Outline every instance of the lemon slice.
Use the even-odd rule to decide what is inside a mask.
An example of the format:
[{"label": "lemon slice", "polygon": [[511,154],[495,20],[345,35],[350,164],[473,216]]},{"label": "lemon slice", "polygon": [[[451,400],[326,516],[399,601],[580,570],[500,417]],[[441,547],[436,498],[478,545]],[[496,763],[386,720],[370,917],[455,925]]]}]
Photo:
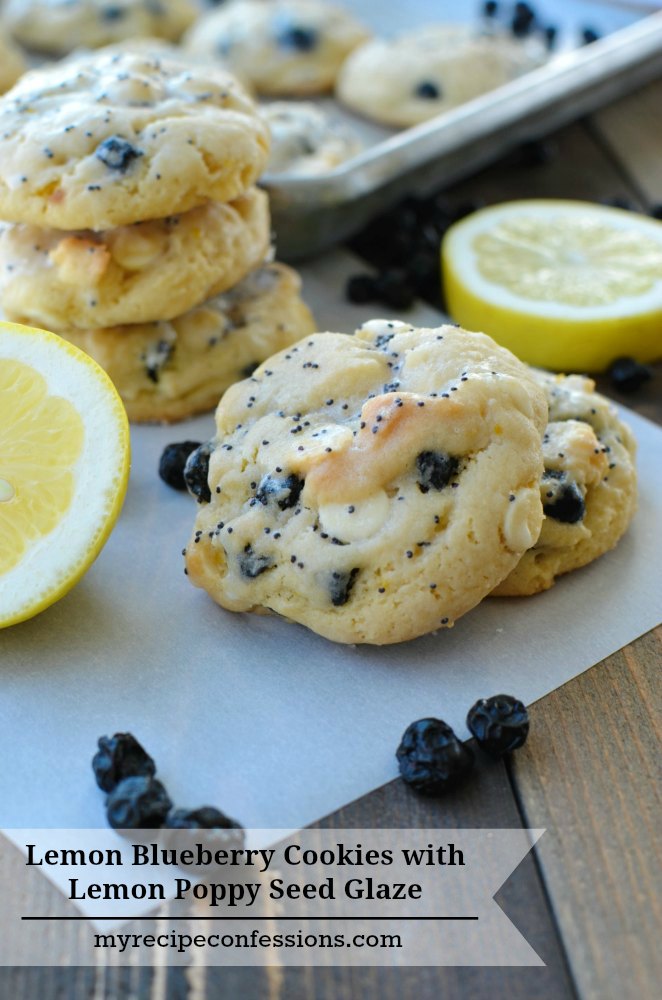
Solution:
[{"label": "lemon slice", "polygon": [[635,213],[587,203],[556,200],[532,200],[505,203],[478,211],[449,228],[442,245],[442,267],[447,305],[453,318],[468,329],[485,331],[527,363],[556,370],[599,371],[625,353],[641,361],[651,361],[662,355],[662,223]]},{"label": "lemon slice", "polygon": [[30,618],[59,599],[80,579],[102,548],[119,513],[127,487],[129,467],[129,435],[127,417],[119,397],[107,375],[88,356],[53,334],[8,323],[0,323],[0,628]]}]

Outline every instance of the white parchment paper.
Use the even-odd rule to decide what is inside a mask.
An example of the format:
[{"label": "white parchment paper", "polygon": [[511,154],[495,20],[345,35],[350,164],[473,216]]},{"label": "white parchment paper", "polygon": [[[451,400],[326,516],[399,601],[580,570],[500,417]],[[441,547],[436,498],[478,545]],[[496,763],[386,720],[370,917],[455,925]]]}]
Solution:
[{"label": "white parchment paper", "polygon": [[[172,440],[205,439],[214,427],[211,416],[171,427],[142,427],[133,430],[133,466],[126,506],[108,544],[89,573],[65,599],[35,619],[0,633],[0,729],[4,754],[0,775],[0,827],[103,827],[103,799],[89,769],[98,736],[125,729],[134,733],[157,760],[159,774],[179,806],[217,805],[249,827],[299,828],[396,776],[394,752],[404,727],[416,717],[439,715],[466,737],[465,712],[477,698],[505,691],[531,703],[659,623],[662,598],[662,431],[627,410],[624,414],[639,440],[641,505],[631,530],[615,551],[561,581],[549,592],[532,598],[487,600],[448,631],[389,648],[340,647],[280,619],[226,613],[185,579],[181,553],[196,514],[193,500],[166,487],[156,475],[161,449]],[[304,269],[306,296],[316,310],[320,327],[350,331],[373,311],[342,303],[342,280],[357,264],[340,252]],[[412,323],[438,323],[434,310],[422,308],[411,313]]]}]

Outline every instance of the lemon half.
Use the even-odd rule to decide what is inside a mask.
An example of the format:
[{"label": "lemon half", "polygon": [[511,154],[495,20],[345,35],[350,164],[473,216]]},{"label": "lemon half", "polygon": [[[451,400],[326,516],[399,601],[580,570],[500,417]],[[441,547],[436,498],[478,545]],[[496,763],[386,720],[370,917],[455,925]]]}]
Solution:
[{"label": "lemon half", "polygon": [[506,203],[483,209],[458,222],[448,230],[442,245],[442,270],[447,303],[451,317],[468,329],[485,331],[527,363],[557,370],[600,371],[624,353],[645,362],[662,356],[662,223],[638,214],[588,203],[557,200],[531,200]]},{"label": "lemon half", "polygon": [[22,621],[51,605],[71,589],[99,554],[119,514],[127,488],[129,468],[129,429],[125,410],[111,381],[102,369],[85,354],[52,333],[0,322],[0,628]]}]

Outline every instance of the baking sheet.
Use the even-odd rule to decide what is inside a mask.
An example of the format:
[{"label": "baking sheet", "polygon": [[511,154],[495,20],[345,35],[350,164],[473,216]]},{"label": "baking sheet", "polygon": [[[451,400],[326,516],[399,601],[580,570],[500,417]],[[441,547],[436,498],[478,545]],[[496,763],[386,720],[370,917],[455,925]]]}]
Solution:
[{"label": "baking sheet", "polygon": [[[166,487],[155,473],[162,448],[172,440],[206,439],[213,427],[211,416],[174,426],[133,429],[133,467],[126,505],[111,539],[90,572],[65,599],[32,621],[0,632],[0,729],[3,737],[4,765],[0,770],[0,827],[103,827],[103,798],[93,780],[89,764],[99,735],[131,730],[156,759],[160,775],[178,806],[217,805],[247,826],[297,829],[396,776],[394,752],[405,725],[422,715],[439,715],[466,737],[465,712],[477,698],[504,691],[533,702],[659,623],[662,585],[662,431],[630,411],[623,414],[639,440],[641,505],[632,529],[614,552],[562,580],[548,593],[524,600],[487,600],[448,631],[389,648],[340,647],[280,619],[227,613],[185,580],[181,553],[196,513],[193,500]],[[341,301],[342,280],[358,266],[349,255],[340,251],[302,269],[306,296],[316,311],[319,327],[350,331],[373,311]],[[406,317],[422,325],[440,320],[434,310],[421,307]]]}]

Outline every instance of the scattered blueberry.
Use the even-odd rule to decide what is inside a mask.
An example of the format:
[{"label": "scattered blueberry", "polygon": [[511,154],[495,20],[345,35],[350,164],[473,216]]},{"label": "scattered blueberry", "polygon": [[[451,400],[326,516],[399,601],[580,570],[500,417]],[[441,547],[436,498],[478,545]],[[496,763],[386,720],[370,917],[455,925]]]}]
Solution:
[{"label": "scattered blueberry", "polygon": [[545,28],[543,33],[546,47],[548,51],[552,51],[555,48],[558,37],[558,28],[554,25],[549,25]]},{"label": "scattered blueberry", "polygon": [[333,571],[330,578],[329,588],[332,604],[337,607],[345,605],[348,601],[357,576],[359,572],[359,568],[354,568],[348,572]]},{"label": "scattered blueberry", "polygon": [[204,806],[196,809],[175,809],[168,814],[164,826],[169,829],[209,829],[242,830],[241,825],[214,807]]},{"label": "scattered blueberry", "polygon": [[535,20],[535,14],[531,7],[526,3],[516,3],[514,12],[511,23],[511,30],[514,36],[520,38],[528,36],[531,32],[534,26]]},{"label": "scattered blueberry", "polygon": [[552,142],[543,140],[532,140],[524,143],[518,148],[512,158],[513,163],[518,166],[527,167],[535,167],[544,166],[554,159],[557,151],[556,147]]},{"label": "scattered blueberry", "polygon": [[620,357],[613,362],[609,369],[609,373],[612,385],[622,393],[633,393],[652,378],[652,369],[648,366],[640,363],[630,357]]},{"label": "scattered blueberry", "polygon": [[125,778],[116,785],[109,795],[106,805],[107,818],[110,826],[116,829],[157,828],[161,826],[172,807],[172,803],[162,783],[152,776],[135,776]]},{"label": "scattered blueberry", "polygon": [[426,100],[438,100],[441,96],[441,88],[435,82],[429,81],[423,81],[415,88],[415,95],[420,98]]},{"label": "scattered blueberry", "polygon": [[131,733],[115,733],[112,737],[104,736],[98,739],[98,750],[92,760],[92,766],[98,786],[108,794],[124,779],[135,776],[152,777],[156,770],[155,763]]},{"label": "scattered blueberry", "polygon": [[288,26],[279,31],[277,37],[277,42],[282,48],[289,49],[293,49],[300,52],[309,52],[315,49],[318,43],[318,37],[317,33],[314,29],[300,26]]},{"label": "scattered blueberry", "polygon": [[441,452],[429,451],[423,451],[417,456],[416,464],[419,475],[418,483],[420,491],[426,494],[431,488],[440,491],[447,485],[458,469],[458,460],[454,457]]},{"label": "scattered blueberry", "polygon": [[380,300],[389,307],[395,310],[408,310],[414,303],[414,293],[404,273],[397,270],[386,270],[378,275],[377,284]]},{"label": "scattered blueberry", "polygon": [[529,718],[527,710],[523,703],[510,695],[500,694],[495,696],[477,701],[469,711],[467,718],[467,726],[482,749],[495,757],[499,757],[522,746],[526,740],[529,730]]},{"label": "scattered blueberry", "polygon": [[163,451],[160,458],[158,472],[160,477],[168,486],[178,490],[186,490],[187,486],[184,477],[184,470],[186,462],[191,453],[200,446],[200,442],[187,441],[168,444]]},{"label": "scattered blueberry", "polygon": [[462,783],[468,776],[473,766],[474,756],[470,748],[461,742],[450,727],[440,719],[424,718],[411,723],[406,729],[396,753],[402,779],[418,792],[430,795],[439,795]]},{"label": "scattered blueberry", "polygon": [[114,5],[109,5],[101,8],[101,19],[105,21],[115,21],[124,19],[127,11],[121,7]]},{"label": "scattered blueberry", "polygon": [[592,28],[588,27],[584,27],[581,32],[581,36],[582,44],[585,45],[592,44],[600,39],[600,34]]},{"label": "scattered blueberry", "polygon": [[346,296],[349,301],[356,304],[366,304],[370,302],[374,302],[378,297],[378,290],[377,281],[372,275],[364,274],[360,274],[349,277],[346,286]]},{"label": "scattered blueberry", "polygon": [[103,141],[97,148],[95,155],[102,162],[110,169],[125,172],[133,161],[143,155],[142,151],[138,150],[126,140],[117,136],[113,136]]},{"label": "scattered blueberry", "polygon": [[486,17],[495,17],[498,11],[498,4],[497,0],[487,0],[483,4],[483,12]]},{"label": "scattered blueberry", "polygon": [[293,474],[286,477],[280,478],[267,475],[261,480],[255,495],[258,501],[266,506],[271,501],[275,501],[282,511],[296,506],[305,482]]},{"label": "scattered blueberry", "polygon": [[199,503],[208,502],[212,499],[208,482],[209,460],[214,447],[211,441],[198,446],[187,458],[184,469],[184,478],[186,486],[190,494],[196,497]]},{"label": "scattered blueberry", "polygon": [[243,553],[239,556],[239,564],[242,575],[250,579],[254,579],[273,565],[273,561],[270,556],[256,554],[253,550],[251,545],[247,544],[244,549]]},{"label": "scattered blueberry", "polygon": [[543,505],[543,510],[546,515],[562,523],[574,524],[581,520],[585,513],[585,503],[581,490],[575,482],[567,481],[564,473],[556,470],[545,470],[541,483],[541,490]]}]

